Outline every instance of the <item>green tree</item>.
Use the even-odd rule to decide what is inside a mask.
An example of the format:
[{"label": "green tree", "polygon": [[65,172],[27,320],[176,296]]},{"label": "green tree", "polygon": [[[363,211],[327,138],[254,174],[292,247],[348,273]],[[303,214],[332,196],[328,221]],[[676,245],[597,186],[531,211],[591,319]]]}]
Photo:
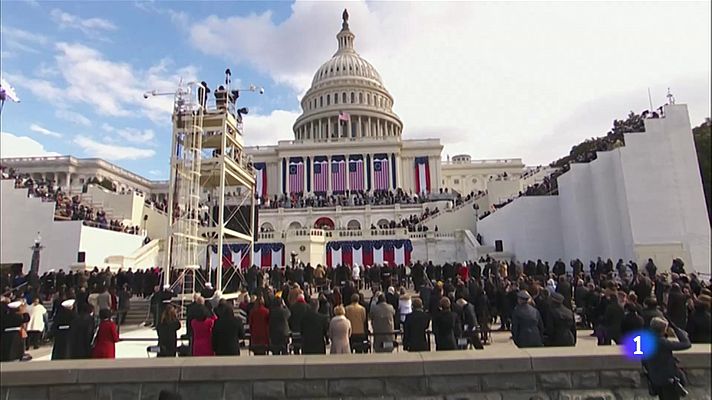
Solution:
[{"label": "green tree", "polygon": [[703,123],[692,130],[703,186],[708,212],[708,216],[712,224],[712,143],[712,120],[708,117]]}]

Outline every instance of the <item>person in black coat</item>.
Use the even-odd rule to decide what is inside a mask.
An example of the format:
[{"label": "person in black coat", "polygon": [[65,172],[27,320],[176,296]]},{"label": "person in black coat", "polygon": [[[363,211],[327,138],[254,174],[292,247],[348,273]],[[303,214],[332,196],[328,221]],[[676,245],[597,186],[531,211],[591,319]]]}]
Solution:
[{"label": "person in black coat", "polygon": [[692,343],[712,343],[712,335],[711,331],[712,327],[712,318],[710,312],[710,296],[705,295],[701,295],[695,303],[694,310],[688,318],[686,330],[689,334],[690,339]]},{"label": "person in black coat", "polygon": [[449,350],[456,350],[457,348],[456,338],[461,336],[460,324],[457,317],[457,314],[451,311],[451,306],[450,299],[444,296],[440,301],[440,310],[434,314],[432,322],[433,326],[433,331],[435,335],[436,349],[438,351]]},{"label": "person in black coat", "polygon": [[682,292],[680,285],[676,283],[673,283],[668,296],[667,309],[667,316],[669,320],[679,327],[686,327],[688,314],[687,305],[688,296]]},{"label": "person in black coat", "polygon": [[95,327],[95,321],[93,315],[93,307],[88,304],[79,307],[78,313],[73,319],[70,324],[69,333],[69,355],[71,359],[86,359],[91,358],[91,350]]},{"label": "person in black coat", "polygon": [[571,284],[567,278],[564,275],[560,276],[559,275],[558,284],[556,288],[556,292],[561,294],[564,298],[563,303],[564,307],[569,308],[567,309],[573,310],[572,299],[573,292]]},{"label": "person in black coat", "polygon": [[290,307],[289,327],[292,333],[298,332],[301,333],[302,327],[302,321],[303,317],[308,310],[308,306],[305,302],[303,294],[300,294],[297,299]]},{"label": "person in black coat", "polygon": [[603,334],[603,342],[598,344],[610,345],[613,341],[617,344],[621,344],[622,329],[622,325],[625,313],[622,304],[625,304],[626,300],[626,296],[625,292],[617,292],[613,290],[609,290],[608,297],[608,301],[602,320]]},{"label": "person in black coat", "polygon": [[555,293],[551,295],[551,307],[547,316],[548,320],[545,325],[547,330],[547,346],[575,346],[577,337],[576,334],[576,328],[575,317],[573,311],[564,305],[565,297],[560,293]]},{"label": "person in black coat", "polygon": [[669,327],[673,329],[678,341],[669,340],[666,336],[668,329],[668,321],[656,317],[651,322],[651,329],[657,337],[657,349],[654,355],[642,362],[644,368],[648,375],[648,378],[654,392],[658,395],[660,399],[680,399],[676,386],[673,380],[677,378],[684,382],[684,376],[682,372],[679,368],[677,359],[673,356],[673,351],[684,350],[691,348],[691,343],[687,333],[672,323],[669,323]]},{"label": "person in black coat", "polygon": [[318,312],[319,305],[319,301],[312,298],[309,302],[309,307],[302,319],[302,329],[301,333],[302,341],[302,354],[326,354],[326,343],[329,324],[329,318],[323,314]]},{"label": "person in black coat", "polygon": [[517,295],[519,304],[515,309],[512,315],[512,337],[514,342],[517,347],[539,347],[543,346],[543,342],[544,324],[539,311],[529,303],[532,297],[526,291],[522,290]]},{"label": "person in black coat", "polygon": [[21,336],[21,325],[30,321],[30,317],[26,310],[26,305],[20,301],[16,301],[6,305],[4,303],[0,312],[0,324],[1,334],[0,338],[1,346],[0,361],[17,361],[21,360],[24,353],[24,342]]},{"label": "person in black coat", "polygon": [[419,298],[413,298],[412,301],[413,312],[407,315],[404,323],[403,346],[404,350],[414,352],[430,351],[430,343],[426,331],[430,325],[431,319],[429,315],[423,311],[423,301]]},{"label": "person in black coat", "polygon": [[169,304],[165,308],[157,327],[158,343],[159,348],[158,357],[175,357],[177,350],[177,331],[181,328],[181,324],[178,319],[176,310],[174,306]]},{"label": "person in black coat", "polygon": [[52,322],[51,331],[51,335],[54,339],[54,341],[51,358],[52,360],[69,359],[69,330],[71,322],[75,317],[75,313],[73,310],[75,303],[75,299],[70,299],[62,302],[59,307]]},{"label": "person in black coat", "polygon": [[644,328],[645,324],[643,317],[640,315],[641,307],[637,303],[629,301],[629,302],[625,304],[624,309],[625,314],[622,322],[621,333],[624,335],[630,332],[633,332]]},{"label": "person in black coat", "polygon": [[212,345],[216,356],[235,356],[240,355],[240,351],[239,340],[245,337],[245,332],[243,324],[241,320],[235,317],[232,304],[225,301],[221,301],[216,310],[217,319],[214,324],[212,332]]},{"label": "person in black coat", "polygon": [[291,314],[284,304],[281,298],[275,298],[272,303],[273,305],[269,313],[269,325],[270,347],[271,351],[274,355],[287,354],[287,347],[290,333],[288,321]]}]

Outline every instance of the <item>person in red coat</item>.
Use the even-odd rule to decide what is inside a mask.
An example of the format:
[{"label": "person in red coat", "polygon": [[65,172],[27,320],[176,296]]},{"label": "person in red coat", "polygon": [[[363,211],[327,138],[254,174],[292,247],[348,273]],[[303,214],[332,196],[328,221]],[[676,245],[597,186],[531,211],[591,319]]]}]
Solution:
[{"label": "person in red coat", "polygon": [[213,356],[215,355],[212,342],[212,331],[216,318],[211,312],[204,310],[200,315],[191,321],[192,333],[193,337],[192,342],[192,356]]},{"label": "person in red coat", "polygon": [[461,280],[466,283],[469,282],[469,268],[468,268],[466,263],[462,263],[458,270],[458,274]]},{"label": "person in red coat", "polygon": [[92,358],[102,358],[115,359],[115,345],[119,340],[118,330],[115,324],[111,319],[111,310],[107,309],[102,309],[100,312],[100,317],[101,321],[94,341],[94,346],[91,354]]},{"label": "person in red coat", "polygon": [[265,355],[269,345],[269,310],[264,305],[264,300],[262,297],[258,297],[255,304],[248,317],[248,321],[250,330],[250,345],[254,354],[257,355]]}]

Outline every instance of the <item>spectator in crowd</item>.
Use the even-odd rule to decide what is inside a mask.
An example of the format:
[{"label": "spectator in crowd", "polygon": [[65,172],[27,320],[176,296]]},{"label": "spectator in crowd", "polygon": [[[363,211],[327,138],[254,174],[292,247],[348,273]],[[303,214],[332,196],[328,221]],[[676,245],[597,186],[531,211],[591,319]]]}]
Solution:
[{"label": "spectator in crowd", "polygon": [[623,307],[626,302],[626,293],[621,291],[616,291],[612,289],[607,289],[607,294],[608,302],[602,322],[603,334],[603,343],[598,344],[610,345],[613,342],[620,345],[622,334],[622,325],[625,314]]},{"label": "spectator in crowd", "polygon": [[71,323],[75,317],[75,313],[74,309],[75,301],[74,299],[69,299],[63,301],[56,313],[51,326],[51,332],[50,336],[54,339],[51,360],[70,359],[69,334]]},{"label": "spectator in crowd", "polygon": [[[685,379],[682,371],[679,369],[677,360],[673,355],[672,351],[686,350],[692,346],[687,333],[675,325],[661,318],[656,317],[651,320],[650,328],[657,337],[657,350],[653,356],[643,361],[643,365],[649,380],[653,392],[658,395],[661,400],[672,400],[681,398],[679,387],[683,384]],[[677,341],[670,340],[666,337],[669,326],[674,331]]]},{"label": "spectator in crowd", "polygon": [[38,349],[45,329],[45,322],[47,318],[47,310],[41,302],[38,296],[35,296],[33,300],[32,305],[29,310],[30,319],[27,326],[28,338],[25,348],[25,350],[29,350],[30,345],[34,349]]},{"label": "spectator in crowd", "polygon": [[111,309],[100,309],[99,314],[100,322],[93,343],[93,347],[91,351],[92,358],[107,358],[111,359],[115,358],[115,345],[119,340],[118,330],[115,324],[111,319]]},{"label": "spectator in crowd", "polygon": [[449,297],[443,297],[440,301],[439,311],[435,312],[432,320],[433,330],[435,337],[436,351],[451,350],[456,350],[457,348],[456,338],[461,336],[457,314],[451,310],[451,303]]},{"label": "spectator in crowd", "polygon": [[547,314],[548,321],[545,325],[547,330],[547,346],[575,346],[577,337],[575,318],[573,311],[564,305],[565,297],[560,293],[551,294],[552,306]]},{"label": "spectator in crowd", "polygon": [[413,312],[407,315],[404,323],[403,346],[406,351],[417,352],[430,351],[430,342],[426,331],[430,325],[431,320],[430,315],[423,310],[423,301],[419,298],[414,298],[412,301]]},{"label": "spectator in crowd", "polygon": [[265,355],[269,347],[270,329],[269,330],[270,311],[264,305],[264,298],[258,295],[255,304],[249,314],[248,318],[251,338],[250,343],[252,350],[255,355]]},{"label": "spectator in crowd", "polygon": [[515,344],[520,348],[527,347],[539,347],[543,346],[543,334],[544,328],[542,318],[538,310],[530,304],[531,296],[525,290],[521,290],[517,295],[518,301],[518,305],[515,309],[512,316],[512,336]]},{"label": "spectator in crowd", "polygon": [[268,326],[269,324],[269,343],[272,354],[277,355],[284,355],[288,354],[288,346],[290,331],[288,322],[291,315],[289,309],[287,309],[281,297],[275,297],[272,304],[272,307],[269,311]]},{"label": "spectator in crowd", "polygon": [[677,283],[673,283],[668,294],[667,313],[668,320],[672,322],[677,326],[682,327],[686,327],[687,323],[688,307],[688,296],[682,292],[681,286]]},{"label": "spectator in crowd", "polygon": [[86,304],[78,306],[78,314],[74,316],[70,324],[69,331],[69,354],[71,359],[86,359],[91,358],[91,350],[95,326],[95,320],[93,316],[94,309],[92,305]]},{"label": "spectator in crowd", "polygon": [[645,308],[641,311],[641,315],[644,321],[644,325],[646,328],[650,327],[650,323],[654,317],[665,319],[661,310],[659,309],[657,299],[652,296],[648,296],[644,302]]},{"label": "spectator in crowd", "polygon": [[351,295],[351,302],[345,309],[345,317],[350,321],[351,331],[350,344],[358,351],[362,349],[356,344],[362,344],[368,340],[367,332],[368,330],[368,321],[365,307],[359,304],[360,298],[359,294],[355,293]]},{"label": "spectator in crowd", "polygon": [[344,306],[340,305],[335,307],[334,312],[335,316],[330,321],[329,326],[328,335],[331,340],[330,354],[347,354],[351,352],[351,348],[349,339],[352,333],[352,329],[350,321],[345,316],[345,311]]},{"label": "spectator in crowd", "polygon": [[686,330],[689,334],[690,339],[692,343],[712,343],[712,318],[710,314],[710,306],[712,299],[712,297],[703,294],[698,297],[694,304],[694,310],[690,315],[687,321],[687,328]]},{"label": "spectator in crowd", "polygon": [[216,318],[212,313],[206,310],[206,312],[203,312],[195,317],[191,322],[192,328],[192,356],[210,356],[215,355],[213,348],[212,337],[212,331]]},{"label": "spectator in crowd", "polygon": [[309,303],[309,307],[302,319],[302,352],[305,354],[326,354],[326,340],[328,335],[329,323],[329,318],[318,312],[319,304],[318,299],[310,299]]},{"label": "spectator in crowd", "polygon": [[392,352],[393,350],[394,334],[393,336],[395,311],[393,307],[389,304],[386,301],[385,295],[381,293],[378,296],[377,304],[372,309],[369,314],[369,318],[371,319],[373,330],[373,344],[375,352]]},{"label": "spectator in crowd", "polygon": [[234,310],[231,303],[223,300],[222,299],[216,310],[217,319],[213,327],[212,334],[212,342],[215,355],[222,356],[235,356],[240,355],[240,350],[239,341],[245,337],[245,331],[242,321],[234,315]]},{"label": "spectator in crowd", "polygon": [[177,332],[182,327],[177,315],[176,309],[171,303],[165,307],[157,329],[159,351],[157,357],[175,357],[177,350]]}]

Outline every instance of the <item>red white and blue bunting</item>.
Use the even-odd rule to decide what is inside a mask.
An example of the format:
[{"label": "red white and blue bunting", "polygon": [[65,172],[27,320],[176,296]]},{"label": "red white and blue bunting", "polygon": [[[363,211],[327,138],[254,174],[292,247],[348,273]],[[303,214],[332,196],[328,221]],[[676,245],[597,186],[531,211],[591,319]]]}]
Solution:
[{"label": "red white and blue bunting", "polygon": [[413,248],[411,240],[377,240],[373,241],[342,241],[328,242],[327,247],[326,262],[327,266],[335,267],[342,264],[351,265],[355,264],[370,266],[387,262],[391,265],[409,264]]},{"label": "red white and blue bunting", "polygon": [[[254,243],[254,251],[252,255],[249,254],[249,248],[247,244],[224,244],[223,247],[222,267],[226,269],[232,266],[239,266],[244,269],[249,268],[253,263],[258,266],[265,267],[270,267],[274,265],[285,266],[284,244],[280,243]],[[217,246],[211,246],[211,268],[216,268],[218,264],[217,253]]]}]

